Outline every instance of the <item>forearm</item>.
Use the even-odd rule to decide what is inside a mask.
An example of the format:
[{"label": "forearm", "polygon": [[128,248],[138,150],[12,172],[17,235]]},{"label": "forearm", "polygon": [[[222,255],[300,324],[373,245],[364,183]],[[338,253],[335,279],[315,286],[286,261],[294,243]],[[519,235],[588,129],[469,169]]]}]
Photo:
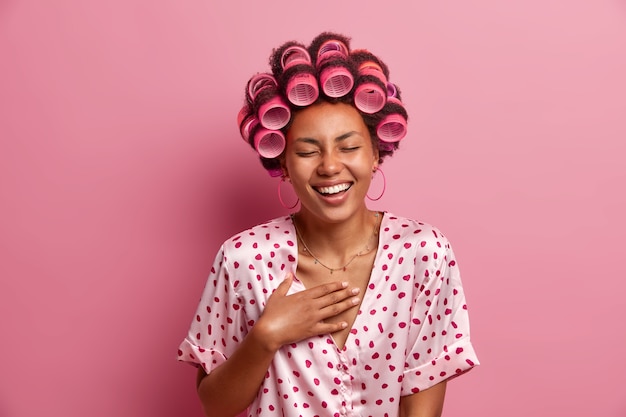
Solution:
[{"label": "forearm", "polygon": [[430,388],[415,394],[403,397],[401,397],[400,404],[400,417],[440,417],[442,413],[446,388],[446,381],[443,381]]},{"label": "forearm", "polygon": [[198,394],[207,417],[221,417],[234,416],[246,409],[256,396],[274,356],[275,352],[267,348],[258,338],[253,328],[234,353],[222,364],[198,381]]}]

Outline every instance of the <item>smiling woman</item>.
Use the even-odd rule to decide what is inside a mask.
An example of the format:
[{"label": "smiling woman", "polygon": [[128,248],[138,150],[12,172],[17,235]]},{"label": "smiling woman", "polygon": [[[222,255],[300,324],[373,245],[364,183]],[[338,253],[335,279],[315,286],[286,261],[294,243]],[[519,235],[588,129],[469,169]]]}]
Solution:
[{"label": "smiling woman", "polygon": [[468,315],[458,267],[450,243],[438,229],[425,223],[369,209],[365,203],[369,186],[385,157],[391,156],[406,133],[406,117],[397,86],[389,82],[389,70],[380,59],[366,50],[351,51],[348,37],[324,32],[307,47],[290,41],[272,53],[272,74],[257,74],[249,80],[245,104],[238,117],[242,137],[257,151],[268,173],[292,184],[301,204],[298,211],[253,227],[225,241],[218,254],[187,337],[179,347],[179,360],[198,366],[198,393],[207,416],[233,416],[246,410],[249,416],[440,416],[447,381],[479,364],[470,340]]}]

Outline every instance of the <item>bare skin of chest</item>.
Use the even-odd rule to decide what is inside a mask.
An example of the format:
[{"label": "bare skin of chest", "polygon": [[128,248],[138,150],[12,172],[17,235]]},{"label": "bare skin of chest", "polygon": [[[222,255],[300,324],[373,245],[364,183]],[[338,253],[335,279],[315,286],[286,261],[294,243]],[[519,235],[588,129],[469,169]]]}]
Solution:
[{"label": "bare skin of chest", "polygon": [[[345,271],[341,270],[335,270],[331,275],[330,271],[316,263],[312,257],[308,256],[300,256],[296,273],[297,277],[307,289],[326,283],[343,281],[348,282],[349,286],[359,288],[360,292],[358,296],[362,302],[364,296],[367,288],[371,273],[376,251],[372,250],[370,253],[362,255],[347,267]],[[333,339],[338,348],[343,348],[350,334],[351,329],[358,313],[361,303],[333,317],[326,319],[325,322],[330,323],[338,323],[344,321],[348,323],[347,328],[332,334]]]}]

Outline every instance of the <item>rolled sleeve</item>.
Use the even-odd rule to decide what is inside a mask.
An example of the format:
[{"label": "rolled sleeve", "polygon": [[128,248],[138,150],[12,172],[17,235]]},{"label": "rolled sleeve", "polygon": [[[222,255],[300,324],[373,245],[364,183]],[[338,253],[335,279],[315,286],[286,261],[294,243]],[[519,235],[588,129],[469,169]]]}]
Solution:
[{"label": "rolled sleeve", "polygon": [[416,274],[420,274],[421,280],[413,305],[411,329],[412,347],[408,354],[403,376],[402,395],[409,395],[427,389],[442,381],[466,372],[479,364],[476,354],[470,340],[469,318],[458,266],[449,242],[444,236],[438,236],[439,239],[428,242],[426,246],[431,249],[423,258],[423,265],[417,264]]},{"label": "rolled sleeve", "polygon": [[202,366],[207,373],[224,362],[230,356],[247,333],[245,314],[237,294],[231,283],[223,247],[222,247],[215,260],[187,335],[179,346],[178,353],[178,360],[189,363],[197,367]]}]

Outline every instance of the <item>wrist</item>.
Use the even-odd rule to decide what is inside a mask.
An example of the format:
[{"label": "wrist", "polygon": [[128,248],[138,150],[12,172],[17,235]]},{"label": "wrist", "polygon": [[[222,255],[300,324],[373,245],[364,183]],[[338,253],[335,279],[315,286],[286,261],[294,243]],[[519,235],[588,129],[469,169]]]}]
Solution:
[{"label": "wrist", "polygon": [[282,347],[283,343],[277,341],[272,337],[272,333],[270,329],[265,324],[261,318],[252,328],[249,333],[248,337],[253,344],[263,351],[269,354],[273,355]]}]

